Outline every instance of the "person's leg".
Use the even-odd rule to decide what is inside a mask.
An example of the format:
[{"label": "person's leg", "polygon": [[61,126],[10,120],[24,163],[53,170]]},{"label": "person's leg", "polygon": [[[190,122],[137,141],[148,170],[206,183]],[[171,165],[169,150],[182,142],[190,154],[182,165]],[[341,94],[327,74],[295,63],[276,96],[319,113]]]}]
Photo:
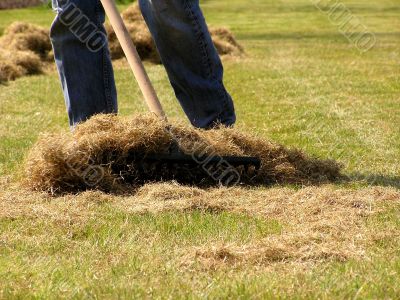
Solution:
[{"label": "person's leg", "polygon": [[61,81],[69,118],[72,127],[98,113],[117,113],[117,98],[113,72],[104,26],[105,17],[103,9],[99,0],[53,0],[53,8],[57,11],[57,15],[52,25],[50,35],[53,46],[55,59],[60,76]]},{"label": "person's leg", "polygon": [[197,127],[208,128],[219,123],[230,125],[234,124],[236,119],[234,110],[233,101],[223,85],[223,69],[221,61],[214,46],[205,21],[197,0],[139,0],[142,13],[151,32],[176,95],[192,124]]}]

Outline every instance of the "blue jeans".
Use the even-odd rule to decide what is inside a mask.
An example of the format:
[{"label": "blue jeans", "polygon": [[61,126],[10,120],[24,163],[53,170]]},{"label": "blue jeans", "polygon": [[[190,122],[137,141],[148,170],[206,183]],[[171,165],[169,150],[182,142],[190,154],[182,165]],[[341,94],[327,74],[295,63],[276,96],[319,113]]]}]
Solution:
[{"label": "blue jeans", "polygon": [[[221,61],[213,44],[199,4],[199,0],[139,0],[141,11],[149,28],[168,74],[169,80],[184,111],[193,125],[202,128],[209,128],[218,122],[228,126],[234,124],[236,119],[233,102],[223,83],[223,69]],[[61,81],[71,127],[99,113],[117,113],[117,95],[112,66],[105,31],[103,25],[105,18],[104,11],[99,0],[53,0],[53,6],[57,13],[50,32],[55,58]]]}]

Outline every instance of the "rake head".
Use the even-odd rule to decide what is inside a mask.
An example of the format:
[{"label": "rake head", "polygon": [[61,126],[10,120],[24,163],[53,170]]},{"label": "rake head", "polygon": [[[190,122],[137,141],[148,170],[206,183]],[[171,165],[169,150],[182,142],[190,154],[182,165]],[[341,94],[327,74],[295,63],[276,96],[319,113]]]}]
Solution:
[{"label": "rake head", "polygon": [[173,151],[169,153],[149,154],[131,152],[127,157],[124,164],[113,164],[112,168],[114,174],[118,174],[124,181],[141,184],[156,181],[160,181],[175,180],[180,183],[202,186],[219,185],[229,186],[241,183],[250,183],[256,176],[261,166],[261,160],[256,157],[225,156],[191,155],[186,154],[180,151]]}]

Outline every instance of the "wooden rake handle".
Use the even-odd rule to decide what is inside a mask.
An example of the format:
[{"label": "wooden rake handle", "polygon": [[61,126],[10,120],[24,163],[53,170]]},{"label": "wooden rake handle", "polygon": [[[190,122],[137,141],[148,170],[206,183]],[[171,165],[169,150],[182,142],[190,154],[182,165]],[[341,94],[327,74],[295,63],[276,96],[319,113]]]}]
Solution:
[{"label": "wooden rake handle", "polygon": [[166,119],[166,115],[158,98],[155,90],[150,80],[131,37],[115,4],[114,0],[101,0],[101,2],[112,26],[120,43],[124,53],[132,70],[149,109],[152,112],[162,119]]}]

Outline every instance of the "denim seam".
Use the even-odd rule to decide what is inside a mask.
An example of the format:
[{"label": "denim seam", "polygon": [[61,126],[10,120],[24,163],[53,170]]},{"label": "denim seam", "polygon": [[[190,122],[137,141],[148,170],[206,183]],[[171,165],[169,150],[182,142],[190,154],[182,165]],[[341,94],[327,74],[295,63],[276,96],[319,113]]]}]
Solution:
[{"label": "denim seam", "polygon": [[[109,76],[110,74],[108,68],[106,48],[107,47],[103,46],[102,51],[102,55],[103,75],[103,80],[105,97],[107,113],[113,112],[112,111],[112,99],[110,88]],[[99,9],[101,6],[100,0],[97,1],[96,10],[96,16],[97,24],[98,28],[101,28],[100,14]]]},{"label": "denim seam", "polygon": [[217,79],[213,73],[211,60],[208,54],[207,47],[204,41],[205,38],[203,33],[201,31],[201,26],[197,17],[193,11],[189,2],[185,0],[184,3],[185,10],[191,19],[194,26],[195,33],[201,49],[203,53],[203,64],[206,68],[208,72],[207,76],[218,84],[219,88],[217,89],[220,97],[223,101],[222,110],[218,116],[219,118],[227,111],[228,107],[228,98],[221,82]]},{"label": "denim seam", "polygon": [[190,4],[187,0],[185,0],[184,3],[186,13],[188,14],[191,19],[193,26],[197,39],[197,40],[202,51],[202,56],[203,60],[202,62],[207,71],[208,71],[207,76],[208,77],[214,80],[216,79],[213,76],[211,59],[210,58],[207,51],[207,47],[205,43],[204,42],[204,37],[202,32],[201,31],[201,25],[200,25],[197,17],[193,11]]}]

